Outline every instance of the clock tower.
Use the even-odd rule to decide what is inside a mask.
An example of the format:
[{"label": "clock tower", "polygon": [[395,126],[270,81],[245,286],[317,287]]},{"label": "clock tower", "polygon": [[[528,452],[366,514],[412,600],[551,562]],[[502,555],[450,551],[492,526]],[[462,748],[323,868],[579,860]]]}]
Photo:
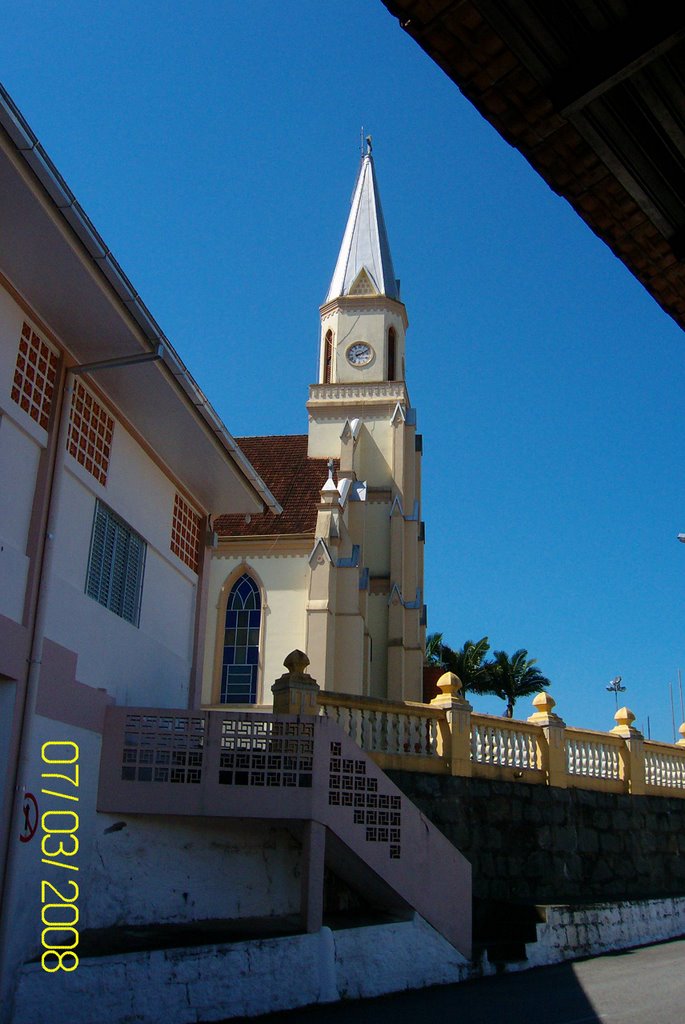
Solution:
[{"label": "clock tower", "polygon": [[[283,511],[216,517],[213,524],[218,540],[211,559],[209,634],[205,650],[203,704],[270,706],[272,680],[280,675],[284,654],[296,648],[307,653],[311,674],[323,690],[381,699],[421,701],[426,612],[423,603],[423,524],[421,520],[421,440],[405,382],[405,336],[407,320],[392,262],[370,148],[362,157],[346,228],[328,292],[322,306],[317,382],[309,386],[307,434],[255,436],[235,440],[276,498]],[[237,615],[249,620],[249,629],[237,626]]]},{"label": "clock tower", "polygon": [[395,277],[371,154],[367,152],[363,157],[353,195],[350,213],[338,258],[327,296],[321,310],[319,384],[361,384],[404,380],[405,372],[404,338],[407,325],[406,311],[399,294],[399,282]]},{"label": "clock tower", "polygon": [[405,334],[408,323],[394,271],[370,147],[361,161],[344,235],[328,292],[320,310],[321,322],[318,383],[310,386],[308,456],[338,461],[337,481],[331,471],[322,491],[312,555],[307,612],[307,651],[314,676],[325,679],[327,689],[405,700],[421,700],[425,621],[423,598],[423,525],[420,520],[420,474],[421,436],[416,434],[416,411],[410,405],[405,379]]}]

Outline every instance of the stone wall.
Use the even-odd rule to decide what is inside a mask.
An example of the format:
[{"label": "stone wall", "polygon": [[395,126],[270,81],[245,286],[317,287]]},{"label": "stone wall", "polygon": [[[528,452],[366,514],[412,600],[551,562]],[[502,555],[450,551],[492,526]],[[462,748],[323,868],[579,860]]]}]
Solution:
[{"label": "stone wall", "polygon": [[402,790],[472,863],[474,899],[534,903],[569,903],[640,899],[685,895],[685,800],[675,798],[637,797],[591,791],[398,771],[387,772]]}]

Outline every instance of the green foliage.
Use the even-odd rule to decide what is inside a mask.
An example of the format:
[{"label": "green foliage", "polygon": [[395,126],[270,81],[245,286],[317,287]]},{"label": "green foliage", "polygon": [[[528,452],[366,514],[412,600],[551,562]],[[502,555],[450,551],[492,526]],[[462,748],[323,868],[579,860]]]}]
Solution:
[{"label": "green foliage", "polygon": [[528,659],[528,650],[520,649],[510,656],[505,651],[495,651],[490,668],[493,690],[507,705],[505,716],[511,718],[516,700],[540,692],[552,684],[536,666],[536,659]]},{"label": "green foliage", "polygon": [[494,695],[506,702],[505,716],[511,718],[517,700],[532,695],[548,688],[552,683],[536,666],[536,659],[528,659],[528,650],[520,649],[510,656],[505,651],[495,651],[491,660],[485,660],[490,649],[489,638],[485,636],[475,642],[468,639],[460,649],[455,650],[444,643],[443,634],[438,632],[427,635],[425,664],[441,667],[446,671],[454,672],[462,682],[462,693],[469,692],[480,695]]},{"label": "green foliage", "polygon": [[443,639],[443,634],[435,632],[426,636],[426,645],[424,661],[426,665],[442,667],[443,665],[442,655]]},{"label": "green foliage", "polygon": [[494,693],[491,685],[489,663],[484,660],[490,648],[488,637],[486,636],[475,642],[467,640],[461,649],[455,650],[443,644],[443,661],[446,671],[454,672],[462,682],[462,693],[470,692],[478,694]]}]

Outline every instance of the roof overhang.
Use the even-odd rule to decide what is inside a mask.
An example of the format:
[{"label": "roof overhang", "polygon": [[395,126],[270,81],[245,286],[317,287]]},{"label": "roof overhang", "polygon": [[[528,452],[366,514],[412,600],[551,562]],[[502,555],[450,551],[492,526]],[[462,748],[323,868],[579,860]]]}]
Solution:
[{"label": "roof overhang", "polygon": [[562,195],[680,326],[685,328],[685,23],[679,5],[644,0],[618,5],[576,0],[398,0],[382,0],[401,25],[452,80],[506,141],[517,148],[557,194]]},{"label": "roof overhang", "polygon": [[121,365],[95,371],[92,379],[130,426],[207,513],[254,513],[266,506],[278,514],[282,508],[250,464],[188,372],[6,93],[0,90],[0,268],[9,282],[64,346],[75,365],[159,351],[160,359],[133,365]]}]

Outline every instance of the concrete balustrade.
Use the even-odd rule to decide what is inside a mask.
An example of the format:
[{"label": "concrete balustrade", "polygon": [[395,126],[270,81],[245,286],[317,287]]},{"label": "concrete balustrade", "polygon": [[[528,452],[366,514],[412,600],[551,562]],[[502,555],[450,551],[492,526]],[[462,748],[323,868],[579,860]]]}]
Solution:
[{"label": "concrete balustrade", "polygon": [[449,771],[449,758],[444,756],[445,737],[450,735],[446,713],[441,709],[419,703],[391,701],[324,691],[319,691],[317,700],[322,714],[336,722],[362,749],[369,753],[382,769],[403,769],[409,761],[413,770],[440,773]]},{"label": "concrete balustrade", "polygon": [[647,741],[633,725],[636,716],[625,706],[616,712],[614,726],[608,733],[569,727],[555,711],[555,701],[547,692],[538,693],[532,703],[536,711],[525,721],[475,713],[461,692],[462,685],[457,675],[447,672],[438,680],[439,695],[429,704],[396,701],[319,691],[316,698],[320,713],[334,720],[381,768],[510,781],[638,795],[685,797],[685,723],[679,728],[681,738],[676,745]]}]

